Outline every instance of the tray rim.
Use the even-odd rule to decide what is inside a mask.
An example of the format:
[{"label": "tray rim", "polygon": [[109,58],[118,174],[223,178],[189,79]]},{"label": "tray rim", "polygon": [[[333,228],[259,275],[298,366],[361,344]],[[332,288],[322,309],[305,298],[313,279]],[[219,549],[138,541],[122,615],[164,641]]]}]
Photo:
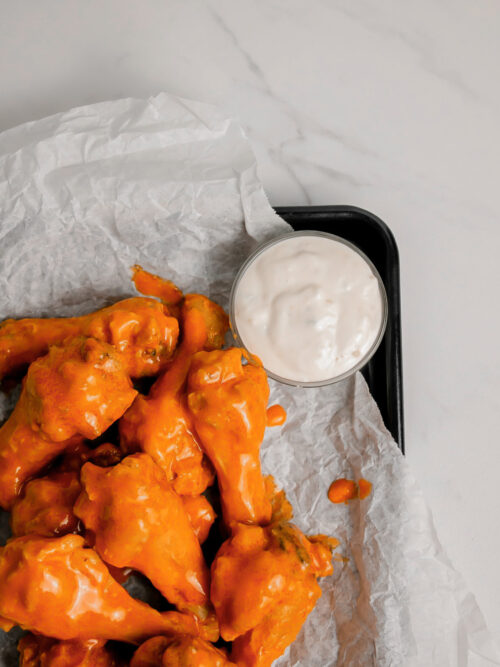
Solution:
[{"label": "tray rim", "polygon": [[[397,433],[395,440],[402,453],[405,454],[403,371],[402,352],[401,302],[399,250],[393,233],[389,226],[379,217],[370,211],[353,205],[313,205],[309,206],[279,206],[273,207],[277,214],[287,220],[295,214],[302,219],[320,214],[333,215],[342,213],[353,214],[366,219],[375,228],[382,237],[391,259],[390,289],[386,286],[391,307],[392,313],[393,354],[391,360],[396,380],[392,393],[394,397],[396,418],[395,429]],[[309,221],[313,223],[313,218]]]}]

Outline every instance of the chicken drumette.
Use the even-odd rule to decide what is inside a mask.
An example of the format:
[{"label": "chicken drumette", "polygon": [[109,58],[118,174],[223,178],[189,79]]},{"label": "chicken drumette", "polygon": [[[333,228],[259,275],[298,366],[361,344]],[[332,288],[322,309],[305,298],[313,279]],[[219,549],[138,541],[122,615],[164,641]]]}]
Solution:
[{"label": "chicken drumette", "polygon": [[113,468],[100,468],[90,463],[84,465],[81,475],[83,491],[75,505],[74,511],[95,538],[95,549],[105,561],[116,567],[131,567],[144,573],[164,596],[181,610],[195,614],[201,620],[208,638],[218,638],[218,629],[209,599],[209,575],[198,540],[193,530],[182,500],[173,489],[163,472],[147,454],[141,453],[129,456]]},{"label": "chicken drumette", "polygon": [[120,421],[121,446],[125,452],[130,453],[141,450],[151,455],[172,482],[176,491],[182,495],[200,495],[213,481],[213,470],[204,456],[194,429],[191,415],[187,408],[184,391],[187,375],[193,354],[203,349],[210,350],[221,347],[228,327],[227,316],[219,306],[202,295],[190,294],[184,298],[180,313],[182,341],[172,364],[153,386],[148,396],[138,396],[131,407]]},{"label": "chicken drumette", "polygon": [[120,301],[109,307],[80,317],[66,318],[31,318],[18,320],[8,319],[0,324],[0,379],[27,365],[46,353],[51,345],[60,344],[67,339],[81,336],[94,338],[112,345],[122,353],[127,371],[132,378],[156,374],[170,359],[176,347],[179,330],[177,318],[171,316],[167,307],[155,299],[140,297],[135,297]]},{"label": "chicken drumette", "polygon": [[265,429],[267,417],[266,410],[269,392],[266,374],[263,368],[253,363],[243,365],[241,348],[197,353],[191,362],[188,379],[188,406],[193,418],[193,422],[204,450],[216,469],[225,521],[229,526],[234,521],[246,523],[264,524],[269,522],[271,515],[271,504],[266,492],[265,482],[261,472],[259,452]]},{"label": "chicken drumette", "polygon": [[92,548],[84,548],[84,540],[81,536],[68,535],[58,538],[46,538],[35,536],[26,536],[13,539],[0,549],[0,627],[6,631],[17,625],[48,637],[65,640],[76,639],[110,639],[133,643],[139,643],[152,636],[163,634],[182,633],[198,636],[198,624],[195,617],[173,612],[159,613],[147,605],[130,597],[126,590],[115,581],[102,561]]},{"label": "chicken drumette", "polygon": [[41,471],[46,465],[67,448],[80,442],[85,438],[93,439],[97,437],[122,415],[132,402],[137,393],[132,387],[122,356],[111,345],[91,338],[75,338],[61,346],[53,346],[47,355],[32,363],[26,376],[20,398],[12,414],[0,430],[0,505],[8,510],[18,495],[24,482]]}]

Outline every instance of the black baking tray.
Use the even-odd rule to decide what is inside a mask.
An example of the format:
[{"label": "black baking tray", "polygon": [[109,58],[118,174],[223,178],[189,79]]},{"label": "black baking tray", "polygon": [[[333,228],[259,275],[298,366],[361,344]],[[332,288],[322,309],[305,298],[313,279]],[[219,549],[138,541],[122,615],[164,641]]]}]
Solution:
[{"label": "black baking tray", "polygon": [[332,233],[349,241],[361,249],[373,263],[379,272],[387,292],[388,304],[388,320],[385,335],[376,353],[362,371],[372,395],[377,403],[385,423],[403,453],[405,452],[404,436],[401,324],[399,256],[397,245],[392,233],[386,224],[376,216],[368,211],[356,207],[338,205],[333,206],[287,207],[276,207],[276,212],[296,230],[304,230],[309,229]]}]

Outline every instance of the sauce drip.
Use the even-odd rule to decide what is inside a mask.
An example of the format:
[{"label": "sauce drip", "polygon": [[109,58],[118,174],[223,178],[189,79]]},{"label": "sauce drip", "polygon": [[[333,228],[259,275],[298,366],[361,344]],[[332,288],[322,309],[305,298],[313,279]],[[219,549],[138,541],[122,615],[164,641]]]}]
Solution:
[{"label": "sauce drip", "polygon": [[350,500],[357,498],[364,499],[371,493],[372,487],[372,483],[362,478],[356,483],[355,481],[342,478],[333,481],[328,491],[328,497],[331,502],[336,504],[341,503],[346,503]]},{"label": "sauce drip", "polygon": [[267,426],[270,427],[283,425],[285,423],[287,416],[286,411],[281,405],[277,404],[269,407],[266,412],[267,418]]}]

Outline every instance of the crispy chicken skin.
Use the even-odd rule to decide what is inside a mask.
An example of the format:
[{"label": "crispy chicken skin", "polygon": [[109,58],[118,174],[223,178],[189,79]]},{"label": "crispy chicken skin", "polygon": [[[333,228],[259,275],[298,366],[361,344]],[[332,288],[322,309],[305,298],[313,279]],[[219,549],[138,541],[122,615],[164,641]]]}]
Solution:
[{"label": "crispy chicken skin", "polygon": [[232,349],[197,353],[191,362],[188,379],[188,406],[193,418],[194,425],[204,450],[216,470],[221,496],[224,520],[229,525],[234,521],[252,524],[264,524],[269,522],[271,515],[271,504],[266,494],[265,483],[261,471],[259,452],[267,421],[266,408],[269,396],[269,390],[266,374],[262,367],[250,363],[242,365],[242,349]]},{"label": "crispy chicken skin", "polygon": [[193,613],[201,620],[212,638],[217,639],[218,629],[209,599],[209,573],[197,538],[194,532],[180,496],[175,492],[165,475],[148,454],[140,453],[125,458],[122,462],[111,468],[100,468],[90,463],[83,465],[81,476],[83,490],[73,510],[95,537],[95,549],[105,561],[116,567],[131,567],[144,573],[162,594],[182,611]]},{"label": "crispy chicken skin", "polygon": [[225,652],[199,638],[186,635],[165,637],[156,637],[148,640],[136,650],[129,667],[228,667],[234,664],[229,661]]},{"label": "crispy chicken skin", "polygon": [[69,318],[30,318],[17,320],[9,319],[0,324],[0,379],[20,369],[46,353],[51,345],[59,344],[67,339],[81,336],[92,337],[115,346],[122,354],[129,374],[133,378],[156,374],[170,359],[176,347],[179,330],[177,320],[170,315],[166,306],[154,299],[142,297],[134,297],[117,302],[110,306],[84,316]]},{"label": "crispy chicken skin", "polygon": [[139,643],[151,636],[176,632],[197,635],[199,631],[195,617],[173,612],[159,613],[147,605],[130,597],[126,590],[115,581],[102,561],[92,548],[84,548],[84,540],[81,536],[67,535],[59,538],[46,538],[35,536],[27,536],[13,539],[0,549],[0,628],[8,630],[16,624],[48,637],[67,640],[74,639],[112,639],[132,643]]},{"label": "crispy chicken skin", "polygon": [[61,347],[53,346],[47,355],[32,363],[26,376],[20,398],[12,414],[0,429],[0,505],[8,510],[21,490],[23,483],[38,473],[51,461],[68,447],[73,446],[84,438],[95,439],[124,413],[138,393],[133,389],[121,355],[109,344],[90,338],[76,338]]},{"label": "crispy chicken skin", "polygon": [[60,641],[45,637],[29,634],[20,639],[18,646],[20,657],[19,663],[20,667],[125,667],[125,663],[117,658],[103,640],[72,640]]},{"label": "crispy chicken skin", "polygon": [[228,326],[228,319],[222,308],[202,295],[190,294],[185,297],[181,309],[182,342],[171,366],[154,384],[148,396],[139,396],[120,421],[120,439],[122,448],[127,454],[141,450],[149,454],[164,471],[178,493],[182,495],[199,495],[214,481],[213,470],[203,453],[194,430],[191,415],[187,408],[184,390],[187,375],[193,354],[204,349],[212,349],[222,346]]}]

